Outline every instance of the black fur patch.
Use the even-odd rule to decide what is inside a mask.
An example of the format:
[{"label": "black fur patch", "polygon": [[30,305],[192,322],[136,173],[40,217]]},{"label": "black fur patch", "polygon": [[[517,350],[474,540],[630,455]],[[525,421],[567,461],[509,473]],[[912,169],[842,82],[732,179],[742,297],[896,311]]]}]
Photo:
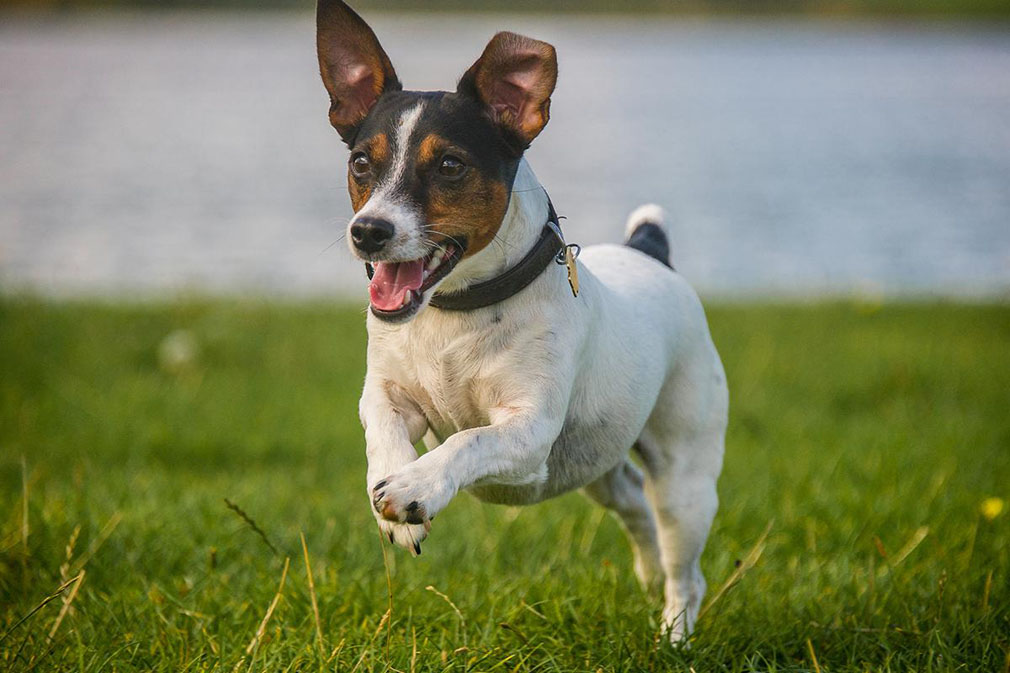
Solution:
[{"label": "black fur patch", "polygon": [[625,241],[625,245],[638,250],[656,259],[672,269],[674,268],[670,260],[670,250],[667,236],[659,225],[649,222],[644,222],[636,227],[629,238]]}]

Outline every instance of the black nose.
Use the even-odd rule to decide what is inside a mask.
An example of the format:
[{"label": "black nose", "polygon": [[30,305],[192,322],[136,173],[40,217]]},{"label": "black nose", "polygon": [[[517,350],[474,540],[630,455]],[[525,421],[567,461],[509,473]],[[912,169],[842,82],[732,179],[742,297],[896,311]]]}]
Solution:
[{"label": "black nose", "polygon": [[394,233],[394,228],[391,223],[383,219],[368,217],[361,217],[350,227],[350,233],[354,244],[357,249],[366,253],[375,253],[382,249]]}]

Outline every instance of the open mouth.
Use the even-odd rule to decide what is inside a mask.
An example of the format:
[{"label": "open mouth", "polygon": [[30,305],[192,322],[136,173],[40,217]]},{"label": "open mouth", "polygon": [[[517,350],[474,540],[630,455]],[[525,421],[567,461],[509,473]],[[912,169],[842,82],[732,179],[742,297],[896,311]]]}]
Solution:
[{"label": "open mouth", "polygon": [[446,276],[462,258],[465,248],[465,241],[462,246],[452,243],[445,243],[425,257],[409,261],[391,262],[376,262],[372,265],[373,269],[369,289],[371,311],[377,317],[388,322],[399,322],[411,316],[421,305],[424,293]]}]

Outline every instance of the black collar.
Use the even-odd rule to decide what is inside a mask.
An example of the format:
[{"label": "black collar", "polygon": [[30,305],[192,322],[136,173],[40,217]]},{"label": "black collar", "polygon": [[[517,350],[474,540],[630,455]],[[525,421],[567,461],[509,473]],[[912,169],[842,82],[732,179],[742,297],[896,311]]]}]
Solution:
[{"label": "black collar", "polygon": [[485,307],[501,302],[517,294],[531,283],[554,261],[559,260],[566,247],[561,232],[558,216],[548,195],[548,218],[539,238],[533,247],[521,260],[498,276],[469,286],[460,291],[449,294],[435,293],[428,304],[441,310],[452,311],[467,311]]}]

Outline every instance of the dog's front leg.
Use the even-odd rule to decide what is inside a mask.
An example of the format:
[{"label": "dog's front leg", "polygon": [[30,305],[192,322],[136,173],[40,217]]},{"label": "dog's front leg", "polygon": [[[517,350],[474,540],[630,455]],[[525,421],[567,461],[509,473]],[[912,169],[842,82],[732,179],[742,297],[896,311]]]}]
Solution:
[{"label": "dog's front leg", "polygon": [[367,489],[375,517],[382,532],[390,541],[412,551],[415,555],[420,553],[420,544],[427,535],[429,525],[426,520],[408,523],[385,516],[373,496],[383,485],[383,478],[404,466],[417,460],[417,453],[414,446],[427,429],[427,422],[420,410],[392,383],[370,375],[366,380],[359,406],[360,420],[365,431],[367,466]]},{"label": "dog's front leg", "polygon": [[374,487],[373,498],[377,510],[389,521],[404,523],[425,523],[448,504],[458,491],[484,480],[510,484],[534,484],[547,479],[547,457],[563,423],[563,413],[551,413],[549,405],[536,405],[525,410],[512,407],[491,410],[490,425],[461,431],[449,437],[443,444],[385,477]]}]

